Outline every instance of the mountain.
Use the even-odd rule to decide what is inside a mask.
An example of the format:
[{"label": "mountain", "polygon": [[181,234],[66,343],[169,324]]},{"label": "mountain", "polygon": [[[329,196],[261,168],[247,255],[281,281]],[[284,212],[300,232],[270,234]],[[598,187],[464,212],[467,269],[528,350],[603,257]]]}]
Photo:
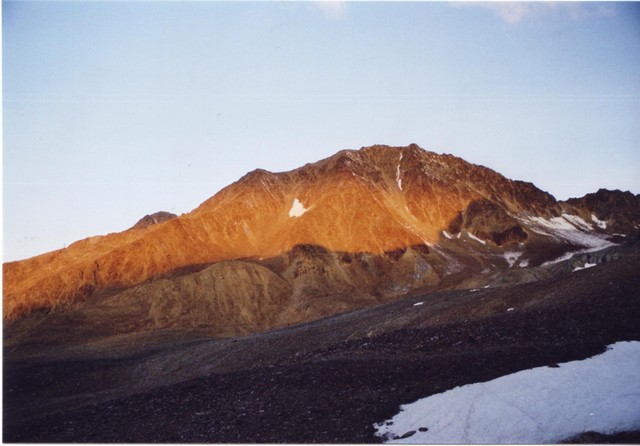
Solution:
[{"label": "mountain", "polygon": [[[207,200],[190,213],[177,217],[165,212],[146,216],[128,231],[83,239],[64,249],[4,265],[4,321],[15,322],[4,339],[23,339],[34,318],[48,317],[59,322],[49,327],[75,326],[89,336],[162,329],[200,329],[213,335],[228,336],[257,332],[311,320],[336,313],[386,302],[404,296],[442,288],[482,286],[536,280],[551,273],[542,266],[573,253],[600,249],[634,237],[640,224],[640,198],[628,192],[604,190],[562,203],[530,183],[511,180],[486,167],[475,165],[451,155],[434,154],[413,144],[407,147],[376,146],[341,151],[326,159],[281,174],[256,169]],[[61,327],[57,336],[69,337],[69,330]]]},{"label": "mountain", "polygon": [[[529,183],[510,180],[487,168],[411,146],[403,147],[376,146],[348,151],[285,173],[251,172],[185,215],[149,214],[123,232],[84,239],[63,250],[4,265],[3,382],[3,438],[4,442],[233,443],[379,443],[374,426],[388,425],[404,404],[475,383],[485,383],[532,367],[564,372],[566,363],[595,356],[621,341],[640,341],[640,197],[629,192],[603,190],[562,202]],[[544,412],[565,414],[582,411],[589,423],[557,441],[639,443],[639,424],[586,409],[569,397]],[[417,426],[405,429],[394,422],[394,436],[400,441],[439,431],[430,413],[422,413]],[[539,403],[535,398],[521,410],[532,422],[516,430],[554,431],[528,410]],[[637,398],[627,387],[612,405],[634,410]],[[505,424],[491,411],[488,431]],[[496,399],[475,406],[507,407]],[[637,373],[637,363],[627,363],[624,373]],[[501,438],[512,444],[515,429]],[[602,419],[613,423],[602,429]]]}]

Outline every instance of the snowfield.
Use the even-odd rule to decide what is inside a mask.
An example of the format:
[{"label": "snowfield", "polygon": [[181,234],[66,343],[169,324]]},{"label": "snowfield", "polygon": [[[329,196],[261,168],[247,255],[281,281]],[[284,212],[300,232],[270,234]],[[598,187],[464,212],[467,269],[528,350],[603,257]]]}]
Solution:
[{"label": "snowfield", "polygon": [[640,341],[614,343],[602,354],[580,361],[572,361],[555,366],[535,368],[504,376],[488,382],[466,385],[401,406],[399,413],[390,420],[375,424],[376,434],[389,443],[555,443],[587,431],[610,433],[640,429]]}]

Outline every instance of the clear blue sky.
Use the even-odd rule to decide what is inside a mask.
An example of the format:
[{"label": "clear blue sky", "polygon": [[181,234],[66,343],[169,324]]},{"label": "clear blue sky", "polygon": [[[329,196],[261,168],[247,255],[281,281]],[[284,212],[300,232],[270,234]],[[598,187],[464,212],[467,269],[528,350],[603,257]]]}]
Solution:
[{"label": "clear blue sky", "polygon": [[511,178],[531,181],[559,199],[583,195],[601,187],[640,191],[640,3],[518,3],[466,4],[455,3],[181,2],[3,1],[3,249],[5,262],[60,248],[84,237],[127,229],[145,214],[161,210],[184,214],[255,167],[282,172],[328,156],[340,150],[375,144],[406,145],[412,142],[439,153],[448,152],[494,169]]}]

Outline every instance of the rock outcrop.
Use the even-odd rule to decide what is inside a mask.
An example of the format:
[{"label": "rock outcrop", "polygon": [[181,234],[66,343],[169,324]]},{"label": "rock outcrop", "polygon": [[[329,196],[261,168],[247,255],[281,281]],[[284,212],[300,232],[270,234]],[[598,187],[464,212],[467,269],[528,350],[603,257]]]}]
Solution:
[{"label": "rock outcrop", "polygon": [[143,229],[147,227],[152,225],[161,223],[174,218],[178,216],[168,212],[161,211],[153,214],[146,215],[137,222],[131,229]]},{"label": "rock outcrop", "polygon": [[607,230],[615,232],[628,233],[640,229],[640,195],[635,195],[628,191],[599,189],[597,192],[588,194],[580,198],[572,198],[563,203],[569,211],[581,217],[587,221],[595,223],[596,227],[602,230]]}]

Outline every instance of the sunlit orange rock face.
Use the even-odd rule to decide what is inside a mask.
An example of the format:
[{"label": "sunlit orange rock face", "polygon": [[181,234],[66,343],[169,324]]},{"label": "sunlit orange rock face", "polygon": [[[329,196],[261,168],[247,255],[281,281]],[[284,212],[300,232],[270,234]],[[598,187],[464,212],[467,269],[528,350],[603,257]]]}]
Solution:
[{"label": "sunlit orange rock face", "polygon": [[[4,265],[4,318],[11,320],[34,309],[55,307],[60,304],[83,299],[100,291],[126,288],[181,269],[232,259],[265,258],[284,253],[299,245],[319,245],[330,251],[381,253],[412,246],[437,243],[453,222],[465,222],[465,211],[471,203],[491,202],[481,207],[483,212],[497,206],[504,221],[510,219],[506,214],[547,216],[558,215],[560,207],[553,197],[528,183],[510,180],[487,168],[468,163],[457,157],[428,152],[415,145],[404,147],[374,146],[354,151],[342,151],[329,158],[288,172],[273,173],[262,170],[253,171],[207,200],[191,213],[157,222],[149,220],[127,231],[84,239],[64,249]],[[517,239],[523,235],[510,229]]]}]

